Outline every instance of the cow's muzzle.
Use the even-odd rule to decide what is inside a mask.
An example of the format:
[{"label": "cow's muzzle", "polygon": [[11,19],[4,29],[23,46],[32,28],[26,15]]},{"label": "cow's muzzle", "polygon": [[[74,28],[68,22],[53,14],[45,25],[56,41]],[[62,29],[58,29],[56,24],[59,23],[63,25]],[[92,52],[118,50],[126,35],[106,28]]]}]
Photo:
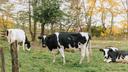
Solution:
[{"label": "cow's muzzle", "polygon": [[44,44],[41,46],[45,48],[47,46]]}]

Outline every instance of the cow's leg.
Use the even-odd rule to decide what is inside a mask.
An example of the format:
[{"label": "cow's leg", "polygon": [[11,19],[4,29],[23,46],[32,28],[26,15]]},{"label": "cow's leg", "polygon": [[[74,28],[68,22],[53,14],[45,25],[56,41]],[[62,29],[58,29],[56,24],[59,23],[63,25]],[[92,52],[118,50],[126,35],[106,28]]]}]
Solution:
[{"label": "cow's leg", "polygon": [[17,41],[17,51],[19,51],[19,46]]},{"label": "cow's leg", "polygon": [[92,55],[91,44],[90,43],[86,45],[85,48],[87,60],[87,62],[90,62],[90,58]]},{"label": "cow's leg", "polygon": [[106,60],[107,63],[110,63],[112,61],[110,57],[109,59]]},{"label": "cow's leg", "polygon": [[25,47],[24,49],[25,45],[25,41],[23,41],[22,44],[23,49],[25,52]]},{"label": "cow's leg", "polygon": [[92,56],[92,52],[91,45],[91,41],[89,41],[89,45],[88,43],[87,47],[89,50],[89,54],[91,58]]},{"label": "cow's leg", "polygon": [[85,54],[86,52],[87,62],[90,62],[90,56],[89,58],[90,54],[89,56],[90,52],[89,54],[89,48],[87,47],[85,47],[85,52],[86,50]]},{"label": "cow's leg", "polygon": [[85,49],[84,45],[79,46],[81,47],[80,50],[81,57],[80,60],[79,64],[81,64],[85,56]]},{"label": "cow's leg", "polygon": [[52,50],[53,59],[53,63],[55,63],[56,58],[54,50]]},{"label": "cow's leg", "polygon": [[8,37],[8,41],[10,46],[9,49],[10,51],[11,49],[11,44],[13,43],[10,37]]},{"label": "cow's leg", "polygon": [[11,51],[11,43],[9,43],[9,51]]},{"label": "cow's leg", "polygon": [[58,49],[53,49],[52,51],[53,59],[53,63],[55,63],[56,57],[56,56],[58,53]]},{"label": "cow's leg", "polygon": [[105,57],[104,61],[106,62],[107,60]]},{"label": "cow's leg", "polygon": [[64,51],[64,47],[61,47],[59,50],[60,53],[62,57],[63,61],[63,66],[65,63],[65,58]]}]

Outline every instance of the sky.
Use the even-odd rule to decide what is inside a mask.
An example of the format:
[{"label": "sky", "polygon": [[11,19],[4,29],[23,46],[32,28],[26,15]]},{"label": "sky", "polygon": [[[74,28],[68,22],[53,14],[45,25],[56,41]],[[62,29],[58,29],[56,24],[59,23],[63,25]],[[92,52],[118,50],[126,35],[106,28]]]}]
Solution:
[{"label": "sky", "polygon": [[15,4],[16,5],[13,11],[11,12],[16,13],[19,11],[23,11],[27,10],[28,4],[24,2],[28,0],[9,0],[9,2]]}]

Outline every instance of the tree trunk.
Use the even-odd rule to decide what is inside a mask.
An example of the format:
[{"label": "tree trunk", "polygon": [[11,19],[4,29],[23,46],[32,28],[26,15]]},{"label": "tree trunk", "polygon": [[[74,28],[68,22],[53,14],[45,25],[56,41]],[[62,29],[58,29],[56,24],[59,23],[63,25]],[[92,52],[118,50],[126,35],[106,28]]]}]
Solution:
[{"label": "tree trunk", "polygon": [[104,12],[102,12],[101,21],[102,19],[102,25],[103,29],[102,27],[103,34],[104,33],[106,29],[105,25],[104,16]]},{"label": "tree trunk", "polygon": [[59,31],[62,32],[62,24],[60,23]]},{"label": "tree trunk", "polygon": [[88,21],[87,24],[87,31],[91,34],[89,35],[93,35],[91,33],[91,26],[92,16],[90,16]]},{"label": "tree trunk", "polygon": [[42,23],[41,26],[41,31],[40,36],[43,36],[44,35],[44,31],[45,27],[44,28],[45,24],[46,23]]},{"label": "tree trunk", "polygon": [[54,33],[54,28],[53,30],[54,24],[51,24],[51,34]]},{"label": "tree trunk", "polygon": [[18,16],[15,18],[18,18],[14,21],[16,21],[16,28],[19,28],[20,23],[19,20],[19,16],[17,12],[16,16]]},{"label": "tree trunk", "polygon": [[29,1],[29,31],[32,39],[33,35],[32,31],[31,28],[32,30],[31,18],[31,9],[30,4],[30,0]]},{"label": "tree trunk", "polygon": [[0,48],[0,52],[1,64],[1,72],[5,72],[5,64],[4,53],[2,48]]},{"label": "tree trunk", "polygon": [[[31,35],[31,39],[32,39],[32,41],[35,41],[36,40],[37,21],[34,19],[34,24],[32,28],[32,24],[31,24],[31,7],[30,6],[32,5],[30,4],[30,0],[29,0],[29,31]],[[32,2],[34,2],[35,4],[33,5],[33,9],[34,9],[37,3],[37,0],[33,0]],[[33,28],[33,29],[32,29]]]},{"label": "tree trunk", "polygon": [[73,23],[72,21],[71,25],[69,25],[66,31],[67,32],[68,32],[73,24]]},{"label": "tree trunk", "polygon": [[[93,9],[95,8],[96,0],[92,1],[95,3],[93,3],[94,5],[90,7],[89,6],[89,11],[87,12],[90,12],[91,16],[89,16],[85,15],[85,19],[87,24],[87,31],[91,34],[89,35],[93,35],[91,33],[91,27],[92,19]],[[84,9],[86,13],[86,7],[84,5]],[[82,3],[85,4],[85,1]]]},{"label": "tree trunk", "polygon": [[23,27],[22,25],[23,30],[25,30],[25,23],[22,23]]},{"label": "tree trunk", "polygon": [[12,61],[12,72],[19,72],[19,66],[18,59],[17,46],[17,41],[16,41],[10,45],[10,50]]},{"label": "tree trunk", "polygon": [[[127,14],[127,34],[128,32],[128,12],[126,12]],[[128,0],[126,0],[127,9],[128,9]],[[128,10],[127,10],[127,11],[128,11]]]},{"label": "tree trunk", "polygon": [[36,39],[36,34],[37,26],[37,22],[38,21],[34,20],[34,27],[31,37],[32,37],[32,41],[35,41]]},{"label": "tree trunk", "polygon": [[4,15],[2,15],[2,20],[3,28],[6,29],[7,29],[7,26],[4,19]]},{"label": "tree trunk", "polygon": [[111,23],[110,32],[110,36],[114,35],[113,34],[113,30],[112,32],[113,26],[113,19],[114,21],[113,13],[111,13],[111,17],[112,15],[111,19]]},{"label": "tree trunk", "polygon": [[36,21],[34,19],[34,33],[33,33],[31,20],[31,6],[30,8],[31,4],[30,6],[30,0],[29,1],[29,30],[31,37],[32,41],[35,41],[36,33]]}]

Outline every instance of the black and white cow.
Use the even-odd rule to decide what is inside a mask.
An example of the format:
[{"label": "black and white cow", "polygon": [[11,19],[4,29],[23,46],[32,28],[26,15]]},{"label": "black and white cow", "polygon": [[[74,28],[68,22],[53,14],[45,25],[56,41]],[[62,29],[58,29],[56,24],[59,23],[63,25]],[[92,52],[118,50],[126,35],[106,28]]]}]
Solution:
[{"label": "black and white cow", "polygon": [[85,32],[81,32],[77,33],[73,32],[56,32],[56,33],[46,36],[44,35],[43,37],[39,37],[39,39],[42,39],[42,45],[43,47],[47,46],[49,50],[53,53],[53,64],[55,61],[55,55],[54,50],[57,50],[55,49],[59,50],[59,52],[62,56],[63,60],[63,64],[65,64],[65,60],[64,49],[67,48],[79,48],[81,53],[81,58],[79,64],[81,64],[85,56],[85,52],[86,54],[88,63],[89,61],[89,54],[90,54],[89,52],[91,51],[89,47],[90,46],[89,43],[90,45],[90,40],[91,38],[89,34]]},{"label": "black and white cow", "polygon": [[[24,31],[20,29],[7,29],[7,37],[9,44],[11,44],[16,41],[17,41],[17,45],[18,43],[22,43],[23,49],[24,50],[26,49],[24,48],[26,44],[27,48],[25,48],[29,51],[31,46],[29,41],[28,40],[28,39]],[[18,49],[19,51],[19,46]]]},{"label": "black and white cow", "polygon": [[101,50],[104,54],[104,59],[105,57],[104,61],[108,63],[111,62],[125,61],[127,61],[128,63],[128,51],[124,51],[117,49],[119,48],[111,47],[107,47],[103,49],[100,49],[100,52]]}]

